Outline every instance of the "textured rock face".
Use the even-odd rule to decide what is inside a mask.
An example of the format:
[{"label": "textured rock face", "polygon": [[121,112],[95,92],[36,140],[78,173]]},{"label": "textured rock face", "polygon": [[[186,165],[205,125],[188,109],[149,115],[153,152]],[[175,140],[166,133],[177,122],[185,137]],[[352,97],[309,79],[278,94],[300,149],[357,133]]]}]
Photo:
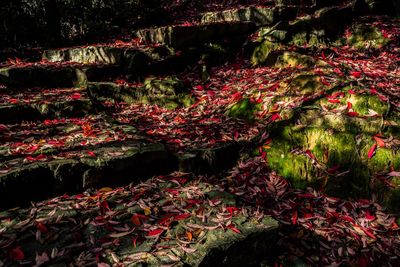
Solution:
[{"label": "textured rock face", "polygon": [[115,67],[114,65],[101,65],[69,64],[70,63],[62,64],[39,63],[41,64],[31,64],[20,66],[13,66],[2,68],[0,70],[0,81],[5,84],[11,87],[76,87],[86,86],[88,80],[95,80],[101,77],[106,73],[111,73]]},{"label": "textured rock face", "polygon": [[217,40],[226,37],[232,37],[233,34],[238,35],[248,34],[254,28],[254,24],[250,22],[233,22],[231,23],[221,23],[201,25],[177,26],[170,26],[140,30],[136,32],[136,35],[145,42],[166,44],[175,47],[185,47],[183,46],[202,43],[213,40]]},{"label": "textured rock face", "polygon": [[115,99],[129,103],[140,103],[144,104],[151,103],[173,109],[179,106],[190,106],[193,101],[187,89],[181,81],[175,77],[161,79],[149,78],[145,80],[143,86],[132,87],[124,85],[119,85],[112,83],[90,83],[88,89],[92,96],[96,98],[102,99],[106,98],[110,99]]},{"label": "textured rock face", "polygon": [[220,12],[209,12],[204,14],[201,20],[202,23],[206,24],[220,22],[240,22],[247,21],[255,23],[258,26],[264,25],[268,25],[275,22],[274,17],[276,11],[272,8],[268,8],[248,7],[248,8],[228,10]]},{"label": "textured rock face", "polygon": [[104,64],[120,64],[123,50],[116,48],[104,46],[89,46],[89,47],[66,49],[54,50],[48,50],[43,53],[43,58],[51,62],[65,62],[67,61],[80,63],[85,64],[91,64],[95,63]]},{"label": "textured rock face", "polygon": [[[153,175],[167,172],[174,168],[174,157],[168,153],[162,145],[130,142],[132,143],[125,143],[121,153],[121,145],[107,146],[100,147],[93,149],[92,154],[97,155],[95,158],[88,156],[78,159],[67,159],[59,160],[55,159],[45,162],[32,163],[9,172],[5,174],[0,175],[0,184],[1,200],[7,207],[24,203],[24,199],[17,199],[13,197],[17,194],[24,195],[24,198],[31,199],[38,199],[65,192],[76,192],[90,187],[102,185],[106,186],[114,185],[117,181],[121,184],[132,181],[139,177],[149,177]],[[49,151],[49,157],[55,152]]]}]

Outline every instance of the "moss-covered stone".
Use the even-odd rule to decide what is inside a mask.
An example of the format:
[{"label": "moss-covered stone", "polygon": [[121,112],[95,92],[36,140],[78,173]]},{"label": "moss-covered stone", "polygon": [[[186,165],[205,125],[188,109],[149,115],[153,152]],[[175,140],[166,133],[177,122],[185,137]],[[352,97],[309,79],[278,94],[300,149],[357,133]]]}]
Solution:
[{"label": "moss-covered stone", "polygon": [[123,49],[110,46],[88,46],[86,47],[81,47],[61,49],[51,50],[47,50],[43,53],[42,58],[51,62],[75,62],[85,64],[91,64],[95,63],[102,64],[119,64],[123,53]]},{"label": "moss-covered stone", "polygon": [[8,86],[13,87],[63,87],[67,88],[72,87],[86,87],[88,80],[95,81],[111,75],[117,69],[112,65],[93,65],[71,64],[60,65],[46,64],[33,64],[35,65],[19,66],[15,66],[3,68],[0,69],[0,81]]},{"label": "moss-covered stone", "polygon": [[306,55],[302,55],[294,52],[284,52],[283,55],[279,56],[278,59],[276,66],[284,68],[285,67],[305,67],[307,68],[315,66],[316,62],[315,61],[312,57]]},{"label": "moss-covered stone", "polygon": [[384,37],[382,31],[377,28],[373,26],[357,24],[352,27],[350,35],[346,38],[345,43],[355,48],[360,49],[366,49],[373,48],[378,49],[386,45],[392,41],[388,38]]},{"label": "moss-covered stone", "polygon": [[276,51],[279,49],[279,45],[276,43],[266,40],[261,43],[257,45],[253,52],[251,57],[251,61],[253,66],[264,65],[270,66],[275,64],[278,57],[280,53]]},{"label": "moss-covered stone", "polygon": [[227,113],[229,116],[249,121],[254,121],[256,112],[261,108],[260,104],[255,104],[257,103],[253,102],[248,98],[244,98],[239,101],[228,108]]},{"label": "moss-covered stone", "polygon": [[237,37],[248,33],[254,29],[254,23],[246,21],[244,22],[218,23],[195,25],[190,25],[188,26],[184,25],[168,26],[156,28],[145,29],[137,31],[136,35],[144,41],[150,43],[159,43],[168,45],[174,47],[184,47],[195,44],[204,43],[215,40],[220,40],[221,38],[234,36]]},{"label": "moss-covered stone", "polygon": [[257,26],[270,24],[274,22],[274,13],[275,13],[273,8],[255,7],[248,7],[244,8],[227,10],[219,12],[208,12],[203,15],[201,22],[207,24],[207,23],[226,22],[242,22],[249,21],[255,23]]},{"label": "moss-covered stone", "polygon": [[175,77],[168,77],[160,79],[154,78],[149,78],[145,80],[143,86],[134,87],[119,85],[112,83],[90,83],[88,89],[92,96],[97,99],[102,100],[106,99],[123,101],[129,103],[134,103],[155,104],[172,109],[179,107],[187,107],[195,103],[192,97],[188,92],[182,81],[181,81]]}]

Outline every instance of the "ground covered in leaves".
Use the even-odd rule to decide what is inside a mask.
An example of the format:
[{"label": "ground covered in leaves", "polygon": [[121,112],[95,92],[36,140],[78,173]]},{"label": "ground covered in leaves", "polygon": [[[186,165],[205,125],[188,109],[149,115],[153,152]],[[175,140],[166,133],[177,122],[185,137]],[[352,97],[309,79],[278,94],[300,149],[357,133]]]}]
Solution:
[{"label": "ground covered in leaves", "polygon": [[[400,161],[400,117],[399,20],[384,17],[361,17],[345,30],[345,34],[333,42],[313,44],[300,36],[287,43],[270,43],[276,31],[284,32],[285,28],[262,28],[248,38],[244,47],[222,64],[214,63],[211,54],[203,54],[191,65],[179,71],[168,69],[171,58],[174,63],[187,60],[185,50],[164,48],[160,45],[149,45],[139,39],[114,43],[110,55],[100,45],[92,59],[76,48],[75,58],[58,51],[38,63],[14,59],[4,62],[2,72],[9,78],[15,70],[39,77],[35,80],[46,81],[47,70],[68,69],[65,80],[49,88],[30,87],[28,79],[14,87],[2,84],[0,94],[0,133],[0,177],[5,194],[0,198],[4,206],[27,203],[12,200],[22,185],[28,197],[42,199],[57,193],[57,197],[0,212],[0,266],[35,265],[123,266],[127,265],[208,266],[223,263],[227,266],[289,266],[293,264],[319,266],[397,266],[400,262],[400,229],[398,225]],[[121,54],[139,58],[146,68],[165,66],[165,73],[136,80],[129,75],[116,75],[84,84],[74,75],[83,73],[90,78],[114,69],[114,64],[124,64]],[[220,54],[224,50],[222,46],[206,46],[207,51]],[[184,26],[190,27],[199,22],[188,16]],[[222,7],[209,3],[207,11],[220,11]],[[127,167],[135,161],[134,170]]]}]

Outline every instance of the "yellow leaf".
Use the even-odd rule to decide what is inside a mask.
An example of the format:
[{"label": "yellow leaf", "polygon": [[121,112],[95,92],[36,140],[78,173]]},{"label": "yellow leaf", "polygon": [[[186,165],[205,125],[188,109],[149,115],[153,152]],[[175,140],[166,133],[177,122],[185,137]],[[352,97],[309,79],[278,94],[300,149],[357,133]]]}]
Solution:
[{"label": "yellow leaf", "polygon": [[108,187],[104,187],[100,189],[99,188],[98,192],[108,192],[114,190],[112,188]]},{"label": "yellow leaf", "polygon": [[144,211],[145,215],[148,216],[151,214],[151,209],[149,208],[145,208]]}]

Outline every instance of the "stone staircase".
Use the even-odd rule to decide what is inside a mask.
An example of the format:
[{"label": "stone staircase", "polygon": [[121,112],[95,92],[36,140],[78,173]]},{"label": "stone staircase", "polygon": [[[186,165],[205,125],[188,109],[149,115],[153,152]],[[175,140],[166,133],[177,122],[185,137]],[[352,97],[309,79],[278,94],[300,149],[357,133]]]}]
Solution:
[{"label": "stone staircase", "polygon": [[[360,1],[281,0],[268,7],[250,6],[202,14],[200,22],[141,29],[134,32],[132,41],[44,50],[40,61],[3,64],[0,70],[0,208],[5,209],[66,194],[38,205],[41,216],[52,212],[53,204],[59,202],[66,205],[64,211],[55,211],[48,222],[81,220],[85,238],[116,238],[128,236],[134,231],[127,224],[143,225],[144,220],[150,220],[151,224],[160,223],[156,210],[133,219],[136,214],[160,203],[139,203],[137,199],[126,205],[133,192],[140,195],[150,185],[152,193],[160,195],[161,202],[176,190],[173,183],[186,193],[190,205],[190,188],[179,180],[223,175],[243,158],[260,154],[268,157],[271,168],[300,188],[311,186],[325,188],[334,194],[345,186],[364,187],[353,194],[370,187],[367,182],[346,181],[338,185],[330,180],[341,169],[331,170],[344,158],[350,162],[359,156],[329,154],[313,150],[295,151],[292,147],[305,144],[317,135],[322,140],[318,144],[329,150],[331,141],[342,144],[347,140],[365,133],[358,143],[347,142],[350,147],[362,155],[371,146],[369,136],[381,132],[387,136],[399,130],[395,124],[382,128],[381,120],[397,121],[398,114],[390,103],[381,103],[379,94],[373,98],[352,95],[358,80],[333,79],[340,76],[325,56],[336,52],[319,45],[338,39],[355,18],[365,11]],[[95,251],[106,251],[108,262],[118,263],[123,257],[125,263],[144,262],[154,266],[179,262],[184,266],[207,266],[222,262],[227,266],[242,266],[246,264],[234,255],[246,247],[250,256],[264,261],[262,254],[274,251],[270,243],[276,239],[277,222],[268,216],[255,220],[249,220],[249,214],[242,214],[224,226],[224,230],[210,231],[203,237],[197,229],[210,229],[214,226],[196,220],[188,231],[173,215],[169,217],[177,236],[186,235],[184,243],[164,243],[160,245],[180,248],[173,253],[163,251],[156,257],[150,253],[159,239],[147,238],[131,259],[125,245],[115,253],[89,243],[84,245]],[[227,72],[233,71],[238,57],[249,72],[260,72],[259,78],[271,80],[259,85],[259,94],[235,91],[218,85],[214,90],[210,75],[215,67]],[[392,147],[378,149],[377,157],[365,161],[357,158],[353,163],[375,171],[387,170],[385,162],[391,160],[393,169],[398,168],[399,152],[393,152],[397,144]],[[121,213],[120,232],[105,235],[92,225],[103,223],[99,220],[88,225],[83,220],[99,215],[106,216],[112,210],[104,200],[109,197],[110,205]],[[205,212],[214,212],[215,207],[230,215],[226,208],[244,203],[227,192],[227,196],[211,197],[221,202],[209,202]],[[37,227],[38,223],[28,218],[29,208],[0,212],[0,219],[15,215],[30,221],[23,225],[23,219],[12,224],[15,229]],[[331,115],[312,110],[347,101],[354,103],[347,113]],[[398,192],[398,188],[383,191],[386,203],[394,203]],[[196,186],[205,187],[207,192],[221,194],[221,188],[200,181]],[[170,226],[161,223],[161,228],[151,227],[150,233],[157,237]],[[343,132],[336,139],[326,134],[335,125]],[[204,246],[188,246],[195,236],[204,239]],[[216,104],[209,99],[225,90],[227,94]],[[177,176],[164,184],[158,182],[172,173]],[[215,113],[208,111],[206,101],[215,104]],[[73,193],[87,201],[77,204]],[[68,247],[67,251],[72,254],[81,248]],[[349,65],[341,68],[347,74],[352,73]],[[334,96],[326,103],[321,99],[330,94]],[[96,198],[81,192],[97,192]],[[324,55],[321,59],[311,56],[317,52]],[[77,208],[69,214],[68,207],[73,204]],[[88,256],[88,261],[78,259],[90,265],[94,259]],[[122,186],[115,194],[111,188]],[[346,120],[345,124],[336,124],[337,120]],[[368,117],[368,126],[361,117]],[[324,164],[319,163],[323,157],[327,158]],[[379,113],[371,115],[369,108]],[[141,187],[143,180],[149,185]],[[122,217],[125,211],[130,217]],[[183,212],[193,213],[189,208]],[[26,256],[33,260],[34,254]],[[43,251],[55,248],[45,247]]]}]

